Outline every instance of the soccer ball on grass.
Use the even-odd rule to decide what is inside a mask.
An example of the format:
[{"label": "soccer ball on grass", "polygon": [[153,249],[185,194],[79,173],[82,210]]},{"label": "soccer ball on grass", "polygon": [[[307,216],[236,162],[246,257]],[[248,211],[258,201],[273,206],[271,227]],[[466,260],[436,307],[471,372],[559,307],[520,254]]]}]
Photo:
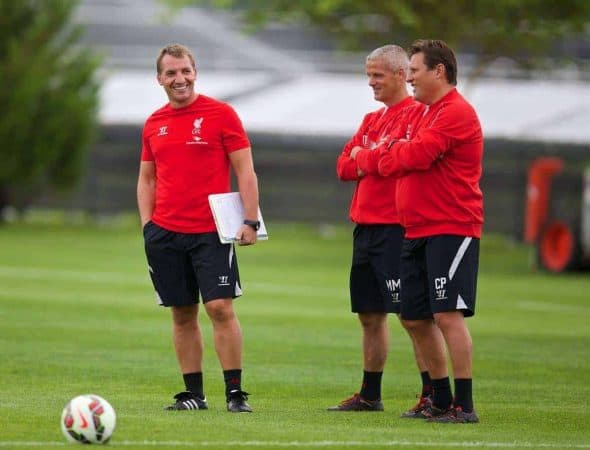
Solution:
[{"label": "soccer ball on grass", "polygon": [[104,399],[98,395],[90,394],[84,394],[76,397],[70,400],[63,410],[61,417],[61,429],[64,435],[69,441],[87,444],[106,444],[111,437],[116,425],[116,415],[112,406]]}]

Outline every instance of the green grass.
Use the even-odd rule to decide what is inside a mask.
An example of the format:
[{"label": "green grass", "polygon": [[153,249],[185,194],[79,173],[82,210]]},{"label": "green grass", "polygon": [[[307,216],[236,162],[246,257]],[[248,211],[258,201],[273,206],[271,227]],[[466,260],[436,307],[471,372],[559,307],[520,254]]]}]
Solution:
[{"label": "green grass", "polygon": [[169,311],[156,306],[145,263],[139,229],[128,225],[106,226],[16,224],[0,227],[0,448],[40,448],[66,445],[59,429],[59,415],[69,398],[82,393],[95,393],[108,399],[118,412],[118,424],[110,448],[184,448],[188,447],[227,448],[269,448],[354,448],[590,448],[590,277],[586,274],[555,276],[529,270],[529,250],[497,236],[485,236],[482,242],[477,315],[468,321],[474,342],[474,398],[482,423],[475,425],[440,425],[397,418],[400,412],[412,405],[420,383],[407,337],[391,317],[391,351],[383,381],[384,413],[329,413],[324,410],[358,389],[361,375],[360,330],[356,319],[349,311],[347,284],[351,246],[350,227],[321,227],[269,224],[270,241],[237,250],[245,294],[236,304],[245,337],[244,388],[250,392],[254,415],[231,415],[224,410],[222,373],[212,348],[211,326],[205,316],[201,318],[206,344],[204,382],[211,410],[187,413],[168,413],[161,410],[182,387],[171,342]]}]

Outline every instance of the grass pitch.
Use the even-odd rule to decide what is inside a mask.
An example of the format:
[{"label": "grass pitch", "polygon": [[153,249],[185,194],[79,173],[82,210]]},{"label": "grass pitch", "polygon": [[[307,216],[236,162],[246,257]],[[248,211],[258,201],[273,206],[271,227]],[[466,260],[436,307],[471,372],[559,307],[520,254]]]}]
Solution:
[{"label": "grass pitch", "polygon": [[384,413],[329,413],[324,410],[359,389],[361,375],[360,330],[357,320],[350,312],[347,287],[351,245],[351,228],[269,224],[270,241],[237,250],[245,294],[236,304],[245,339],[244,386],[256,411],[252,414],[230,414],[225,411],[222,374],[212,347],[211,328],[207,317],[201,317],[206,346],[204,383],[210,410],[175,413],[161,410],[183,387],[172,348],[170,312],[156,305],[146,268],[139,229],[135,226],[78,226],[19,224],[0,227],[0,448],[53,448],[67,445],[58,427],[62,408],[72,396],[94,392],[110,401],[119,417],[110,448],[349,448],[590,448],[590,275],[584,274],[553,276],[529,270],[529,250],[499,237],[485,236],[482,240],[477,315],[468,321],[474,342],[474,399],[482,423],[474,425],[443,425],[400,419],[398,414],[413,404],[420,385],[408,339],[393,316],[390,320],[391,350],[383,380]]}]

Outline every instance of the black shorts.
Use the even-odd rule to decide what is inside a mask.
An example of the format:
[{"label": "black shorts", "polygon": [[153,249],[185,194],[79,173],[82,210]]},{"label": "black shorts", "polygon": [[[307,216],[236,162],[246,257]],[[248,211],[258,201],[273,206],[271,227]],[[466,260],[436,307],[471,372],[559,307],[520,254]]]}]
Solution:
[{"label": "black shorts", "polygon": [[417,239],[404,239],[401,255],[400,267],[401,291],[401,315],[403,319],[414,320],[432,318],[434,313],[455,311],[460,310],[466,317],[473,316],[475,312],[479,251],[479,239],[470,237],[451,235],[439,235]]},{"label": "black shorts", "polygon": [[399,313],[400,309],[399,290],[399,263],[404,231],[401,225],[357,225],[354,230],[352,264],[350,274],[350,287],[351,309],[353,313],[369,313],[373,312],[390,313]]},{"label": "black shorts", "polygon": [[169,231],[150,221],[143,228],[144,240],[149,272],[160,304],[164,306],[185,306],[199,303],[199,293],[204,303],[214,299],[236,298],[241,294],[238,266],[233,244],[221,244],[216,233],[204,233],[188,234]]}]

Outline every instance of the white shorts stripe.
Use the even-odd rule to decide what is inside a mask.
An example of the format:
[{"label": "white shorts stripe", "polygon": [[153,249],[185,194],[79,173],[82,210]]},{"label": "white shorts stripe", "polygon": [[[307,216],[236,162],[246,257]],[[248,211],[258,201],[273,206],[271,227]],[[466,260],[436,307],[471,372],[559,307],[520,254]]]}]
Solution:
[{"label": "white shorts stripe", "polygon": [[228,267],[231,268],[232,266],[232,262],[234,251],[234,246],[235,245],[231,244],[228,246],[230,247],[229,254]]},{"label": "white shorts stripe", "polygon": [[465,253],[472,240],[472,237],[466,237],[461,244],[453,260],[449,270],[449,280],[452,280]]}]

